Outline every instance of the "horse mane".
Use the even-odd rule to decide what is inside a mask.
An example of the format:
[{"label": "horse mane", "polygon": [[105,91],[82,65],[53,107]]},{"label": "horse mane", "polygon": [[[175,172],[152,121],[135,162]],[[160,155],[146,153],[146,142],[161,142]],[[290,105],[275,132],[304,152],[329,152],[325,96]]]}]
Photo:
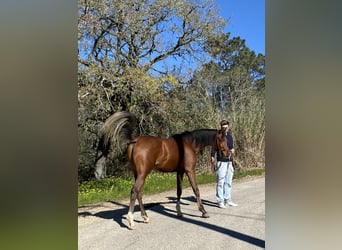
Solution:
[{"label": "horse mane", "polygon": [[216,129],[199,129],[191,131],[186,131],[180,134],[176,134],[172,136],[175,138],[179,138],[186,139],[192,144],[196,147],[203,147],[207,146],[212,145],[217,131]]}]

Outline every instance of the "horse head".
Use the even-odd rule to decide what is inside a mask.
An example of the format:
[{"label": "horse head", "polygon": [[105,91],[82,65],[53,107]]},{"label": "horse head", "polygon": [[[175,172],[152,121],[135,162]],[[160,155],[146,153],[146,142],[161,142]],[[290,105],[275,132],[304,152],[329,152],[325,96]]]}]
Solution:
[{"label": "horse head", "polygon": [[217,151],[219,155],[225,156],[227,157],[230,153],[230,151],[227,144],[227,138],[223,130],[218,130],[214,141],[213,148]]}]

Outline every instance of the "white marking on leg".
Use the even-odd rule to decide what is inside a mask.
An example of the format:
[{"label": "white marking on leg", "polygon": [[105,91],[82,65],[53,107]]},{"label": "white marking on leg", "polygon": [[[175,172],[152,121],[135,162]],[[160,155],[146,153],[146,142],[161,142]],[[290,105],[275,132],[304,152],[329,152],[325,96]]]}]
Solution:
[{"label": "white marking on leg", "polygon": [[150,221],[150,219],[146,216],[142,216],[142,217],[144,221],[144,223],[149,223]]},{"label": "white marking on leg", "polygon": [[180,201],[177,201],[176,208],[177,212],[177,216],[182,217],[183,215],[181,211],[180,205]]},{"label": "white marking on leg", "polygon": [[129,224],[128,228],[132,230],[136,229],[134,221],[134,214],[130,212],[128,212],[127,217],[128,222]]}]

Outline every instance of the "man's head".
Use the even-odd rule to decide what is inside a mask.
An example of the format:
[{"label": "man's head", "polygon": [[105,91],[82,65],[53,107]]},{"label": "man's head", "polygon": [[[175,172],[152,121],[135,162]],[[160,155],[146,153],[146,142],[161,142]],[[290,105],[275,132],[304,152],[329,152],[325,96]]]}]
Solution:
[{"label": "man's head", "polygon": [[221,128],[221,130],[227,132],[228,132],[229,126],[229,122],[227,120],[223,120],[220,122]]}]

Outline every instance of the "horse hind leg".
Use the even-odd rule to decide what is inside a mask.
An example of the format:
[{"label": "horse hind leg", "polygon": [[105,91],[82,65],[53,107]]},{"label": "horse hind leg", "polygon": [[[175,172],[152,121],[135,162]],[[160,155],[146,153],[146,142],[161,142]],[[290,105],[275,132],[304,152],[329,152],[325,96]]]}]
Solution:
[{"label": "horse hind leg", "polygon": [[134,221],[134,210],[135,202],[137,195],[137,193],[134,187],[133,187],[131,191],[130,200],[130,202],[127,216],[128,224],[128,228],[131,230],[137,229],[136,228]]},{"label": "horse hind leg", "polygon": [[144,223],[149,223],[150,221],[150,219],[149,219],[145,210],[144,207],[142,200],[142,193],[140,189],[140,192],[138,194],[138,201],[140,206],[141,214],[142,219],[143,217]]},{"label": "horse hind leg", "polygon": [[149,219],[144,209],[144,206],[142,202],[142,197],[141,190],[144,183],[144,178],[139,178],[139,176],[136,180],[134,185],[131,191],[131,195],[129,208],[127,216],[128,222],[129,223],[128,228],[132,230],[136,229],[136,227],[134,221],[134,208],[136,199],[138,199],[141,211],[141,214],[143,218],[145,223],[149,223]]}]

